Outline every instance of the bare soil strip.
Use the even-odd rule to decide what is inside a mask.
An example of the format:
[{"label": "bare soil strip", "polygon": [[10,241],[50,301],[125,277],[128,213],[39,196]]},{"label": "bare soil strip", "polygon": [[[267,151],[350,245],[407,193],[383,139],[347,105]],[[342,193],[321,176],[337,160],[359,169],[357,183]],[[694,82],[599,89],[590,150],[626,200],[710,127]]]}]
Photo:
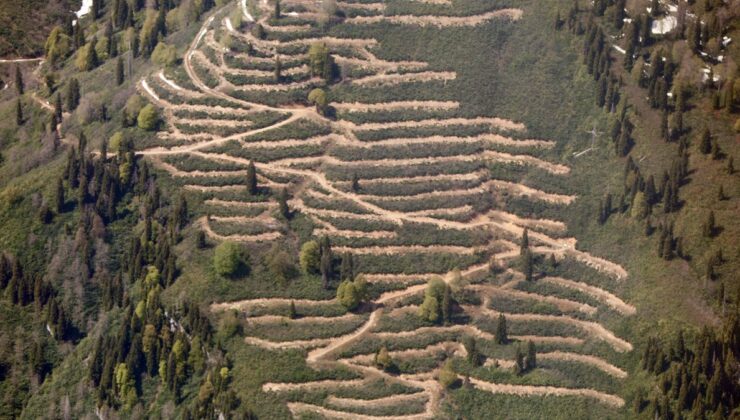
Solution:
[{"label": "bare soil strip", "polygon": [[490,210],[489,214],[492,218],[513,223],[517,225],[524,226],[530,229],[541,230],[545,230],[555,232],[564,232],[566,229],[566,224],[560,221],[544,219],[535,219],[523,218],[511,213],[497,210]]},{"label": "bare soil strip", "polygon": [[393,255],[413,253],[419,253],[423,254],[432,253],[430,254],[440,253],[464,255],[473,255],[481,249],[461,246],[441,245],[420,246],[422,245],[406,245],[402,246],[387,246],[357,247],[337,246],[332,249],[339,253],[346,252],[358,255]]},{"label": "bare soil strip", "polygon": [[540,281],[557,285],[583,292],[591,296],[624,315],[634,315],[636,312],[636,307],[626,303],[621,299],[613,294],[600,288],[583,283],[558,277],[546,277],[540,280]]},{"label": "bare soil strip", "polygon": [[[595,322],[579,320],[571,317],[565,316],[546,315],[538,314],[521,314],[503,313],[507,319],[525,321],[535,321],[556,322],[569,324],[577,327],[587,333],[610,344],[615,351],[622,352],[630,351],[634,348],[630,343],[618,337],[601,325]],[[483,307],[482,311],[485,315],[498,317],[500,312]]]},{"label": "bare soil strip", "polygon": [[477,188],[461,189],[456,189],[436,191],[405,195],[394,195],[390,196],[382,195],[358,194],[359,199],[374,201],[403,201],[426,200],[431,198],[444,197],[457,197],[483,194],[487,191],[481,187],[475,187]]},{"label": "bare soil strip", "polygon": [[218,234],[211,229],[206,217],[202,217],[198,222],[204,231],[209,237],[222,241],[226,240],[240,242],[260,242],[271,241],[279,238],[283,235],[281,232],[275,231],[252,235],[229,235],[227,236]]},{"label": "bare soil strip", "polygon": [[396,101],[392,102],[370,103],[348,102],[342,103],[335,102],[330,105],[340,112],[355,113],[389,111],[405,109],[420,110],[451,110],[459,108],[459,102],[449,101]]},{"label": "bare soil strip", "polygon": [[265,392],[288,392],[296,390],[310,390],[334,388],[358,388],[366,385],[369,381],[366,379],[353,379],[351,380],[327,380],[299,383],[267,383],[263,384],[262,389]]},{"label": "bare soil strip", "polygon": [[596,308],[587,304],[553,296],[547,296],[513,289],[509,289],[487,285],[471,285],[467,287],[473,290],[479,290],[490,296],[497,295],[507,296],[517,299],[527,299],[552,304],[561,311],[566,312],[572,312],[574,311],[581,312],[587,315],[592,315],[596,313]]},{"label": "bare soil strip", "polygon": [[570,168],[566,166],[549,162],[529,155],[513,155],[508,153],[495,151],[486,151],[484,154],[486,157],[498,162],[513,163],[523,165],[531,165],[542,169],[556,175],[565,175],[570,172]]},{"label": "bare soil strip", "polygon": [[420,82],[424,82],[436,80],[447,81],[456,79],[456,72],[448,72],[426,71],[426,72],[395,74],[381,74],[373,75],[351,80],[349,84],[360,86],[375,86],[394,85],[403,83]]},{"label": "bare soil strip", "polygon": [[450,326],[422,327],[411,331],[389,332],[374,332],[373,335],[378,338],[387,339],[392,339],[414,337],[423,335],[429,333],[460,332],[464,333],[487,340],[491,340],[494,338],[493,334],[483,331],[472,325],[454,325]]},{"label": "bare soil strip", "polygon": [[317,237],[326,236],[332,237],[355,238],[384,239],[391,239],[397,237],[397,233],[394,231],[375,231],[371,232],[350,230],[342,230],[334,229],[336,230],[324,229],[314,229],[313,235]]},{"label": "bare soil strip", "polygon": [[433,417],[432,413],[423,412],[425,413],[400,416],[373,416],[330,409],[312,404],[296,402],[289,402],[288,406],[290,410],[296,418],[300,418],[300,414],[308,412],[317,414],[324,418],[335,419],[377,420],[407,420],[428,419]]},{"label": "bare soil strip", "polygon": [[245,343],[265,349],[270,350],[303,349],[319,347],[327,344],[331,342],[331,339],[327,338],[304,340],[285,341],[275,342],[255,337],[248,336],[244,338]]},{"label": "bare soil strip", "polygon": [[365,25],[386,22],[405,25],[430,26],[434,26],[439,28],[446,27],[477,26],[490,20],[500,18],[507,18],[515,21],[521,18],[522,14],[522,9],[503,9],[472,16],[445,16],[425,15],[421,16],[417,15],[365,16],[359,16],[346,19],[345,22],[351,24]]},{"label": "bare soil strip", "polygon": [[407,121],[401,121],[377,123],[372,123],[356,124],[346,121],[341,121],[341,123],[356,131],[371,131],[387,129],[404,128],[429,127],[439,127],[459,125],[463,126],[476,125],[488,125],[494,128],[498,128],[513,131],[524,131],[525,127],[523,124],[514,122],[510,120],[494,117],[479,117],[475,118],[464,118],[434,119]]},{"label": "bare soil strip", "polygon": [[277,203],[271,202],[254,202],[234,201],[230,201],[218,199],[207,199],[204,203],[208,205],[230,207],[253,208],[261,208],[266,210],[271,209],[277,208]]},{"label": "bare soil strip", "polygon": [[509,338],[517,341],[524,342],[531,341],[535,343],[552,344],[562,344],[576,346],[581,346],[586,341],[577,337],[555,336],[545,336],[523,335],[518,336],[510,336]]},{"label": "bare soil strip", "polygon": [[592,355],[586,355],[570,352],[555,351],[547,353],[537,353],[537,360],[559,360],[579,362],[593,366],[612,376],[622,379],[628,376],[627,372],[615,366],[603,359]]},{"label": "bare soil strip", "polygon": [[263,325],[266,324],[314,324],[335,323],[333,322],[352,320],[357,318],[360,316],[350,313],[334,317],[314,316],[309,316],[292,319],[286,316],[276,315],[264,315],[246,318],[248,323],[259,324]]},{"label": "bare soil strip", "polygon": [[426,400],[428,396],[424,391],[412,394],[399,394],[386,397],[371,399],[361,399],[338,397],[331,395],[326,399],[326,402],[337,406],[351,408],[368,408],[392,406],[407,403],[416,402],[420,400]]},{"label": "bare soil strip", "polygon": [[508,384],[500,384],[487,382],[471,377],[470,381],[476,388],[493,393],[509,394],[523,396],[543,395],[550,396],[580,396],[595,399],[608,405],[621,408],[624,404],[624,400],[617,396],[590,389],[579,389],[546,386],[514,385]]},{"label": "bare soil strip", "polygon": [[553,203],[566,205],[572,203],[576,198],[576,196],[570,195],[565,195],[549,193],[520,184],[498,180],[487,181],[493,188],[506,191],[515,195],[522,196]]},{"label": "bare soil strip", "polygon": [[248,312],[251,308],[258,307],[286,307],[292,303],[294,303],[297,307],[306,306],[321,306],[332,305],[336,303],[336,300],[321,300],[299,299],[277,298],[257,298],[231,302],[214,303],[210,306],[211,310],[217,312],[229,310],[246,311]]}]

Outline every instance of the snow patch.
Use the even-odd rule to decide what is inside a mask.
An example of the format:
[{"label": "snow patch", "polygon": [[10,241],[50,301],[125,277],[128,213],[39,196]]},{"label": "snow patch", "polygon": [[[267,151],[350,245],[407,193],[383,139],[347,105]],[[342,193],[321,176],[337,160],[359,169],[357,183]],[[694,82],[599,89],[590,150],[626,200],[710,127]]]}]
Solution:
[{"label": "snow patch", "polygon": [[253,22],[255,21],[251,14],[249,12],[247,8],[246,0],[240,0],[240,4],[245,18],[246,18],[248,22]]},{"label": "snow patch", "polygon": [[626,54],[626,51],[622,48],[616,45],[613,45],[613,48],[618,51],[618,52],[622,54]]},{"label": "snow patch", "polygon": [[651,27],[651,34],[661,35],[665,34],[673,30],[677,25],[677,21],[676,17],[672,16],[668,16],[661,19],[653,21]]},{"label": "snow patch", "polygon": [[150,95],[156,100],[158,101],[161,99],[156,94],[149,86],[146,80],[144,80],[146,79],[142,80],[141,84],[145,91]]},{"label": "snow patch", "polygon": [[78,18],[79,18],[89,13],[91,9],[93,0],[83,0],[80,9],[76,12],[75,13]]}]

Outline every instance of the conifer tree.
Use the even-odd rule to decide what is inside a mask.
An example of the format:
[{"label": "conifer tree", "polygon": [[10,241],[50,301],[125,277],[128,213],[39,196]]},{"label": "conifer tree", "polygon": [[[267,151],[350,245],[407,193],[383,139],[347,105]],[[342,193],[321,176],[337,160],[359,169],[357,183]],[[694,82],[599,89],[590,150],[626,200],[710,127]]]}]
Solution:
[{"label": "conifer tree", "polygon": [[282,64],[279,56],[276,56],[275,63],[275,68],[274,72],[275,82],[279,84],[282,80]]},{"label": "conifer tree", "polygon": [[[256,169],[253,161],[250,161],[247,170],[247,181],[246,179],[247,192],[251,195],[257,194],[258,190],[257,182]],[[283,213],[282,208],[280,213]]]},{"label": "conifer tree", "polygon": [[526,368],[524,359],[524,355],[522,352],[520,347],[517,347],[515,359],[514,371],[516,375],[521,375],[525,372]]},{"label": "conifer tree", "polygon": [[508,342],[506,319],[503,314],[499,314],[499,316],[496,331],[495,339],[498,344],[507,344]]},{"label": "conifer tree", "polygon": [[273,15],[274,19],[280,19],[281,17],[281,9],[280,0],[275,0],[274,12]]},{"label": "conifer tree", "polygon": [[352,191],[356,193],[360,190],[359,179],[359,178],[356,172],[352,174],[351,187]]},{"label": "conifer tree", "polygon": [[116,64],[116,84],[119,86],[123,83],[125,79],[124,68],[123,60],[121,56],[120,55],[117,59]]},{"label": "conifer tree", "polygon": [[706,154],[705,155],[710,153],[712,148],[711,138],[711,134],[708,128],[706,127],[705,127],[702,134],[699,148],[701,152],[701,153]]},{"label": "conifer tree", "polygon": [[536,348],[533,342],[528,340],[528,346],[526,359],[525,368],[528,371],[535,369],[537,365],[536,360]]},{"label": "conifer tree", "polygon": [[72,112],[76,109],[79,104],[80,100],[80,88],[79,83],[76,78],[72,78],[69,83],[67,91],[66,103],[67,111]]}]

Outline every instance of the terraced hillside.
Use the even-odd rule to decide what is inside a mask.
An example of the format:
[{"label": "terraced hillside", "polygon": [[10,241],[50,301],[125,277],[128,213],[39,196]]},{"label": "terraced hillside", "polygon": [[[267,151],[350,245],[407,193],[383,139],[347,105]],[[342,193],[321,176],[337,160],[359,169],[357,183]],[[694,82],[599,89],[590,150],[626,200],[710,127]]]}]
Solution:
[{"label": "terraced hillside", "polygon": [[[370,301],[357,312],[348,312],[335,300],[267,298],[213,304],[213,311],[239,310],[246,315],[245,344],[273,352],[299,349],[307,365],[320,371],[344,373],[323,379],[263,383],[262,390],[286,402],[294,417],[306,414],[339,418],[430,418],[440,410],[443,390],[437,379],[445,360],[468,355],[462,339],[473,337],[487,361],[477,368],[452,363],[457,374],[478,391],[529,398],[543,395],[599,402],[608,407],[621,407],[620,384],[628,374],[616,363],[633,345],[605,326],[606,320],[635,314],[635,308],[612,292],[628,275],[621,266],[578,249],[575,238],[566,236],[566,225],[555,218],[576,196],[514,182],[496,175],[521,168],[543,173],[547,177],[568,177],[569,167],[549,158],[554,141],[531,138],[524,124],[492,115],[471,116],[461,111],[465,104],[433,97],[430,92],[442,92],[457,73],[422,62],[379,59],[383,46],[373,38],[347,35],[372,33],[379,23],[460,29],[480,25],[515,25],[523,12],[517,9],[495,9],[460,17],[447,1],[404,2],[403,6],[370,1],[336,3],[343,16],[326,32],[325,11],[313,1],[283,1],[280,19],[273,17],[273,4],[241,5],[245,25],[235,25],[228,14],[232,5],[208,18],[185,54],[178,81],[159,71],[140,81],[139,90],[164,111],[167,129],[139,151],[169,173],[185,189],[201,193],[204,203],[199,225],[211,238],[252,244],[293,239],[294,235],[277,210],[279,198],[286,190],[289,209],[310,219],[315,238],[328,237],[336,254],[353,256],[356,271],[370,284]],[[456,302],[450,323],[435,326],[417,316],[428,281],[441,277],[455,292]],[[327,47],[341,74],[331,85],[313,72],[309,49],[318,45]],[[511,373],[517,343],[535,343],[539,369],[523,377]],[[534,254],[537,279],[528,282],[518,263],[527,248]],[[305,106],[307,93],[317,87],[328,88],[329,106]],[[399,369],[390,373],[375,366],[374,355],[385,347]],[[504,314],[512,345],[496,345],[496,321]],[[260,194],[248,194],[245,180],[251,162],[256,166]],[[301,317],[285,317],[292,303]]]}]

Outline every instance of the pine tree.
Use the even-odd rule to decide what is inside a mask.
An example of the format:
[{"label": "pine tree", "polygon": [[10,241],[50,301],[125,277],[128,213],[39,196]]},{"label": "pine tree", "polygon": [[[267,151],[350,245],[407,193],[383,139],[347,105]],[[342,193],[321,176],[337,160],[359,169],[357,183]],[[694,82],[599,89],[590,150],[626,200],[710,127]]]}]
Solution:
[{"label": "pine tree", "polygon": [[357,173],[353,173],[352,177],[351,184],[352,191],[356,193],[360,190],[359,179]]},{"label": "pine tree", "polygon": [[296,319],[297,317],[297,313],[294,301],[292,299],[290,303],[289,314],[289,318],[292,319]]},{"label": "pine tree", "polygon": [[340,272],[340,280],[344,281],[345,280],[354,280],[354,267],[353,258],[351,253],[345,253],[342,257],[341,261]]},{"label": "pine tree", "polygon": [[528,228],[525,227],[523,230],[521,242],[520,247],[520,255],[523,255],[529,248],[528,232]]},{"label": "pine tree", "polygon": [[730,175],[734,174],[734,167],[733,158],[731,155],[728,159],[728,160],[726,168],[726,172]]},{"label": "pine tree", "polygon": [[19,98],[16,102],[16,122],[17,126],[19,126],[23,125],[24,119],[22,106],[21,101]]},{"label": "pine tree", "polygon": [[274,74],[276,83],[280,83],[282,80],[282,66],[281,61],[279,56],[276,56],[275,65],[275,69]]},{"label": "pine tree", "polygon": [[324,289],[329,289],[329,280],[332,274],[332,264],[333,260],[330,241],[328,237],[323,237],[320,244],[320,271],[322,279],[322,285]]},{"label": "pine tree", "polygon": [[[247,178],[246,182],[247,190],[250,195],[254,195],[257,194],[258,190],[257,182],[256,169],[253,161],[250,161],[247,170]],[[282,214],[282,209],[281,212]]]},{"label": "pine tree", "polygon": [[280,19],[281,17],[281,9],[280,0],[275,0],[274,12],[273,15],[274,19]]},{"label": "pine tree", "polygon": [[716,138],[714,139],[713,139],[711,148],[712,158],[713,160],[717,160],[721,159],[722,155],[722,152],[720,147]]},{"label": "pine tree", "polygon": [[508,342],[506,319],[504,315],[500,313],[498,320],[495,337],[497,344],[507,344]]},{"label": "pine tree", "polygon": [[442,297],[441,307],[442,317],[442,321],[446,326],[451,320],[451,291],[449,285],[445,285]]},{"label": "pine tree", "polygon": [[705,127],[701,137],[701,140],[699,150],[700,148],[701,153],[705,154],[705,155],[710,153],[712,148],[711,138],[711,134],[708,128],[706,127]]},{"label": "pine tree", "polygon": [[124,82],[125,78],[124,70],[124,66],[122,57],[118,56],[116,63],[116,84],[119,86]]},{"label": "pine tree", "polygon": [[72,112],[76,109],[79,104],[80,100],[80,88],[79,83],[76,78],[72,78],[69,83],[67,92],[66,105],[68,112]]},{"label": "pine tree", "polygon": [[23,95],[24,93],[25,88],[22,74],[19,66],[17,64],[15,67],[15,83],[16,91],[18,95]]},{"label": "pine tree", "polygon": [[278,202],[280,214],[286,219],[290,219],[291,215],[290,209],[288,203],[288,194],[287,189],[283,188],[280,193],[278,197]]},{"label": "pine tree", "polygon": [[517,347],[517,351],[516,352],[514,370],[515,374],[520,375],[521,375],[525,372],[526,368],[524,359],[524,355],[522,352],[520,347]]},{"label": "pine tree", "polygon": [[525,367],[527,371],[529,371],[536,368],[537,363],[536,362],[536,348],[533,342],[528,340],[528,346],[526,359],[526,363]]}]

